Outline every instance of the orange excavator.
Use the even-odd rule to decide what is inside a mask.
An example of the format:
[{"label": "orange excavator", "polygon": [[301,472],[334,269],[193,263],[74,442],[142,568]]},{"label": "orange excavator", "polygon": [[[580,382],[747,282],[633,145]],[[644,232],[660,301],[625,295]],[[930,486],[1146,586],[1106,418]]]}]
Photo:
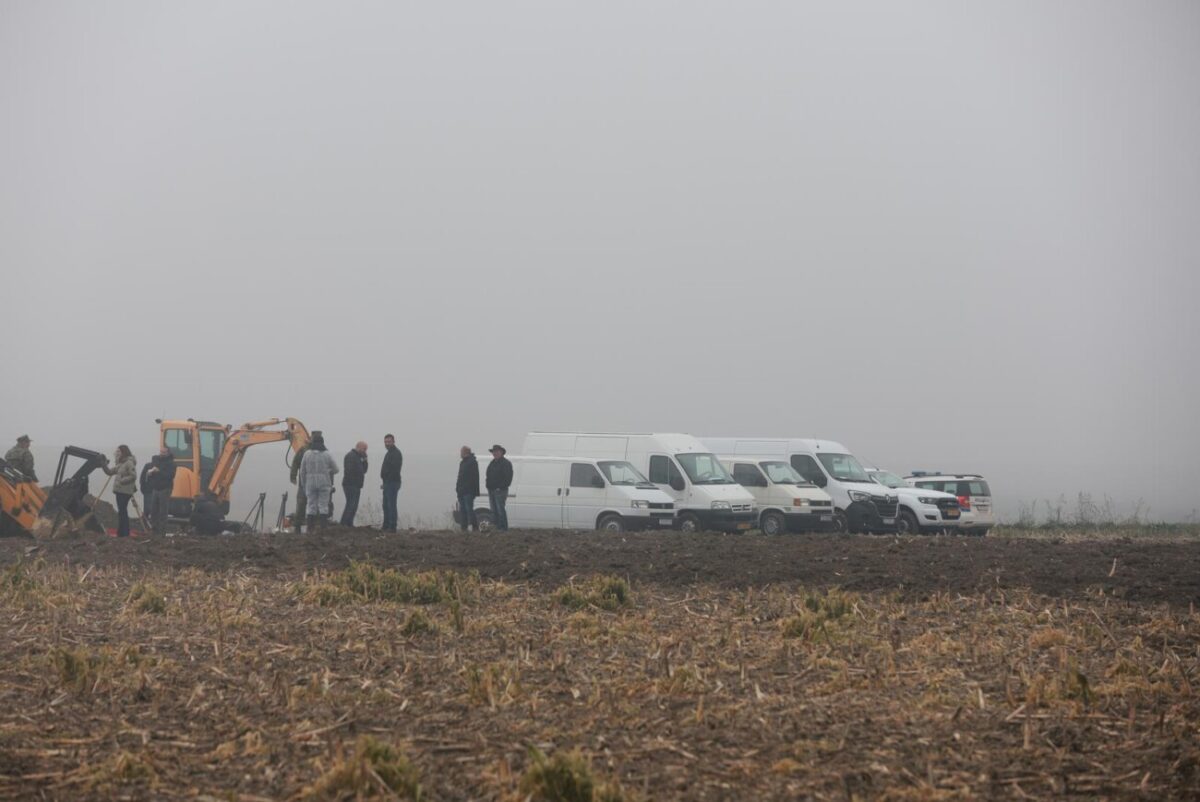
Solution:
[{"label": "orange excavator", "polygon": [[307,447],[311,438],[308,429],[296,418],[274,418],[246,423],[236,429],[229,425],[191,419],[181,420],[156,420],[160,425],[160,445],[170,450],[176,465],[176,473],[168,513],[174,519],[188,520],[194,529],[201,534],[216,534],[226,527],[225,518],[229,511],[232,486],[247,449],[263,443],[288,442],[292,456]]}]

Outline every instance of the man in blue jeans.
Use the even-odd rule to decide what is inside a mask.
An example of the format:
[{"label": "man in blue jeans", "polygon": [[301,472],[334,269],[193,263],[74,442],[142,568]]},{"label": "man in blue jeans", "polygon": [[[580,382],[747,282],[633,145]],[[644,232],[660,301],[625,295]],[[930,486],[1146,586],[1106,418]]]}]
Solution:
[{"label": "man in blue jeans", "polygon": [[381,475],[383,496],[382,500],[384,519],[381,532],[397,532],[398,522],[397,497],[401,487],[401,472],[403,460],[402,453],[395,445],[395,437],[391,434],[386,434],[384,441],[386,452],[382,462]]},{"label": "man in blue jeans", "polygon": [[512,463],[505,458],[506,450],[499,444],[492,446],[491,451],[493,458],[486,471],[486,483],[493,520],[498,531],[508,531],[508,521],[506,513],[506,502],[513,475]]},{"label": "man in blue jeans", "polygon": [[474,508],[475,499],[479,494],[480,485],[478,464],[476,456],[469,447],[464,445],[460,450],[460,464],[456,484],[456,493],[460,515],[460,524],[464,532],[478,528]]}]

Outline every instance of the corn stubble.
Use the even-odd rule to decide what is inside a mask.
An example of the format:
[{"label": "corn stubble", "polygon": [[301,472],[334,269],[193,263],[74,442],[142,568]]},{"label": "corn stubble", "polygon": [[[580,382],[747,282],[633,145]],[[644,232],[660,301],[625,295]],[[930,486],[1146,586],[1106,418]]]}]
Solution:
[{"label": "corn stubble", "polygon": [[448,571],[403,572],[364,561],[305,575],[114,566],[101,569],[34,561],[0,570],[0,798],[93,799],[386,799],[605,802],[640,799],[928,799],[1048,797],[1067,794],[1125,799],[1183,799],[1200,797],[1200,616],[1195,611],[1091,595],[1066,600],[994,587],[971,594],[856,593],[836,587],[655,586],[587,572],[561,587],[506,583]]}]

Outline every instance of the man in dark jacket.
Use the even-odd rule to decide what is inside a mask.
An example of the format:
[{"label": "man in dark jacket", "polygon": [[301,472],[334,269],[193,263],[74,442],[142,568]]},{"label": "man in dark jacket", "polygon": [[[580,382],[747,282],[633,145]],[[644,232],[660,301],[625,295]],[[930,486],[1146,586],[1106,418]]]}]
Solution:
[{"label": "man in dark jacket", "polygon": [[486,473],[486,487],[488,491],[490,506],[494,523],[498,531],[508,531],[508,521],[506,513],[506,502],[513,475],[513,468],[511,462],[506,459],[506,449],[500,445],[493,445],[490,450],[493,456],[493,460],[488,466]]},{"label": "man in dark jacket", "polygon": [[155,533],[165,533],[169,509],[169,504],[173,489],[176,471],[176,464],[169,448],[164,445],[160,448],[160,453],[152,458],[151,466],[147,474],[148,483],[152,490],[150,524]]},{"label": "man in dark jacket", "polygon": [[356,513],[368,465],[367,455],[368,445],[365,441],[359,441],[354,448],[345,455],[342,486],[345,497],[345,508],[340,521],[342,526],[353,527]]},{"label": "man in dark jacket", "polygon": [[152,514],[153,506],[153,489],[150,478],[150,470],[153,465],[153,458],[144,464],[139,477],[139,489],[143,496],[143,505],[144,513],[148,516]]},{"label": "man in dark jacket", "polygon": [[395,445],[395,437],[391,434],[386,434],[384,441],[386,451],[381,468],[381,474],[383,497],[382,501],[384,518],[382,532],[396,532],[398,525],[397,497],[401,487],[401,473],[403,461],[402,453]]},{"label": "man in dark jacket", "polygon": [[464,445],[460,450],[460,462],[456,485],[456,493],[460,515],[460,523],[464,532],[477,528],[477,522],[474,510],[474,503],[476,498],[480,493],[480,481],[477,457],[473,453],[469,447]]}]

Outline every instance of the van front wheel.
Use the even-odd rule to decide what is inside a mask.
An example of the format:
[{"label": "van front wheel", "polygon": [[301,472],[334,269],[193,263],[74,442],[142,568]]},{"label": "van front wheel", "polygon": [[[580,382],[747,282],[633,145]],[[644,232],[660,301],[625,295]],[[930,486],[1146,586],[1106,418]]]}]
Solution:
[{"label": "van front wheel", "polygon": [[760,523],[760,527],[763,534],[771,536],[783,534],[786,529],[786,521],[781,513],[774,511],[768,511],[763,514]]},{"label": "van front wheel", "polygon": [[918,521],[914,513],[907,509],[902,509],[896,521],[898,534],[920,534],[920,527]]},{"label": "van front wheel", "polygon": [[616,514],[610,513],[601,517],[596,527],[600,531],[611,533],[621,533],[625,531],[625,526],[621,517]]},{"label": "van front wheel", "polygon": [[849,526],[847,517],[842,510],[835,510],[833,518],[834,527],[833,532],[840,534],[848,534]]},{"label": "van front wheel", "polygon": [[679,518],[679,527],[682,532],[691,533],[697,533],[701,531],[702,526],[698,517],[691,513],[684,513]]}]

